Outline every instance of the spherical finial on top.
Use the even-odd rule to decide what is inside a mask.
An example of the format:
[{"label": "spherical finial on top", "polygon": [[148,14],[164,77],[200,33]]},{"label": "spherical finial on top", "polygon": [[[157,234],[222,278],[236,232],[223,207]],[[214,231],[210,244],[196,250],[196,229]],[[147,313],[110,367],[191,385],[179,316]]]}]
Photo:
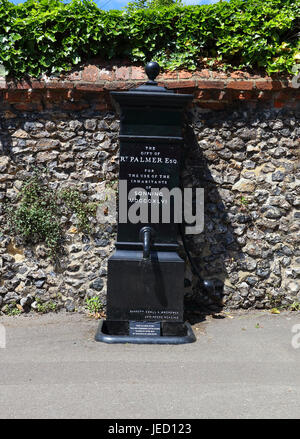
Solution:
[{"label": "spherical finial on top", "polygon": [[158,63],[156,62],[148,62],[145,67],[145,71],[150,81],[154,81],[155,79],[158,75],[160,71],[160,67]]}]

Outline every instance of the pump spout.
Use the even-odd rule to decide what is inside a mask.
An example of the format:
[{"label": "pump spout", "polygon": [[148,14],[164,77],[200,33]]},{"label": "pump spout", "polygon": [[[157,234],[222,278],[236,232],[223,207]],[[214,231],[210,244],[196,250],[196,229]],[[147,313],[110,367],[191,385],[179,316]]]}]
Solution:
[{"label": "pump spout", "polygon": [[151,227],[145,226],[147,227],[143,227],[140,232],[140,238],[143,244],[143,259],[149,259],[150,255],[150,247],[153,234],[153,230]]},{"label": "pump spout", "polygon": [[150,255],[150,248],[151,234],[150,230],[148,230],[144,232],[143,237],[143,259],[148,259]]}]

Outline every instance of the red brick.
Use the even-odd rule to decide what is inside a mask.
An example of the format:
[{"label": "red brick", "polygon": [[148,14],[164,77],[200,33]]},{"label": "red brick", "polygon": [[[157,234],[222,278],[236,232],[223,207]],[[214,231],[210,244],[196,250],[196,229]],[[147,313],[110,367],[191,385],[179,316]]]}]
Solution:
[{"label": "red brick", "polygon": [[13,106],[16,110],[23,111],[43,111],[43,105],[40,103],[17,103]]},{"label": "red brick", "polygon": [[211,75],[213,79],[226,79],[228,78],[228,74],[227,74],[224,72],[213,72],[215,71],[211,72]]},{"label": "red brick", "polygon": [[187,88],[177,89],[177,94],[193,94],[195,93],[195,89],[194,87],[192,88]]},{"label": "red brick", "polygon": [[103,103],[94,104],[93,108],[95,109],[93,110],[100,111],[104,111],[108,109],[108,107],[107,103],[103,102]]},{"label": "red brick", "polygon": [[227,88],[229,89],[240,90],[252,90],[253,88],[253,81],[232,81],[227,84]]},{"label": "red brick", "polygon": [[72,92],[71,93],[69,97],[68,95],[68,99],[72,99],[74,101],[81,101],[86,99],[87,95],[86,91],[82,90],[74,89],[70,91]]},{"label": "red brick", "polygon": [[136,87],[136,83],[132,84],[127,83],[129,82],[119,81],[113,81],[111,82],[106,82],[104,86],[104,90],[116,90],[120,89],[123,90],[127,90],[131,87],[130,86]]},{"label": "red brick", "polygon": [[205,81],[198,81],[198,83],[197,84],[199,89],[223,89],[225,84],[224,83],[223,81],[214,81],[209,80]]},{"label": "red brick", "polygon": [[42,81],[35,80],[31,82],[31,88],[34,89],[41,89],[45,88],[45,83]]},{"label": "red brick", "polygon": [[50,110],[54,109],[56,105],[48,100],[49,99],[45,99],[44,101],[44,105],[45,109]]},{"label": "red brick", "polygon": [[29,82],[25,81],[19,81],[17,82],[12,82],[8,83],[8,87],[9,89],[20,90],[27,90],[31,88],[31,84]]},{"label": "red brick", "polygon": [[168,88],[178,88],[176,89],[185,88],[195,88],[196,86],[196,81],[194,80],[189,80],[185,81],[169,81],[165,84],[167,87]]},{"label": "red brick", "polygon": [[285,106],[285,102],[279,100],[275,100],[274,103],[274,107],[277,108],[281,108]]},{"label": "red brick", "polygon": [[195,99],[200,99],[207,100],[211,99],[211,91],[205,90],[197,90],[195,94]]},{"label": "red brick", "polygon": [[81,77],[83,81],[89,82],[93,82],[97,81],[98,77],[99,71],[98,67],[94,65],[87,65],[89,66],[85,66],[81,74]]},{"label": "red brick", "polygon": [[194,73],[194,77],[207,78],[208,80],[211,76],[212,72],[210,70],[206,69],[201,69],[203,70],[199,70]]},{"label": "red brick", "polygon": [[78,81],[82,78],[81,77],[82,72],[80,71],[77,71],[73,72],[67,75],[66,78],[71,81]]},{"label": "red brick", "polygon": [[220,102],[206,102],[198,101],[197,104],[199,107],[204,108],[210,109],[213,110],[224,110],[222,109],[226,108],[225,104]]},{"label": "red brick", "polygon": [[15,109],[22,111],[27,111],[31,108],[29,104],[27,103],[15,103],[14,106]]},{"label": "red brick", "polygon": [[28,92],[25,90],[9,90],[5,92],[4,96],[4,100],[6,100],[11,103],[28,102],[29,100]]},{"label": "red brick", "polygon": [[[273,78],[267,75],[263,75],[262,73],[262,75],[256,78],[257,79],[262,79],[266,81],[271,81],[275,78],[273,76]],[[255,76],[254,74],[253,77]]]},{"label": "red brick", "polygon": [[256,88],[259,90],[280,90],[282,87],[281,82],[279,81],[256,81]]},{"label": "red brick", "polygon": [[252,92],[250,91],[239,91],[241,92],[237,92],[236,97],[235,95],[233,96],[240,100],[250,100],[252,97]]},{"label": "red brick", "polygon": [[123,67],[116,67],[115,70],[115,79],[118,80],[129,80],[130,76],[130,68],[125,66]]},{"label": "red brick", "polygon": [[99,80],[112,81],[115,79],[115,72],[111,69],[110,69],[103,68],[99,70]]},{"label": "red brick", "polygon": [[64,90],[58,89],[60,90],[54,89],[50,90],[47,90],[46,96],[46,100],[48,100],[51,102],[58,103],[62,102],[66,99],[67,99],[68,90]]},{"label": "red brick", "polygon": [[257,99],[260,100],[268,100],[272,99],[273,95],[271,92],[272,91],[267,90],[265,91],[259,91],[257,95]]},{"label": "red brick", "polygon": [[72,100],[72,102],[89,102],[98,103],[103,101],[105,95],[103,91],[101,92],[97,92],[89,90],[90,91],[82,90],[72,90],[71,94],[68,98]]},{"label": "red brick", "polygon": [[247,100],[251,99],[253,95],[252,96],[252,91],[246,90],[248,91],[240,90],[231,90],[232,101],[233,100]]},{"label": "red brick", "polygon": [[241,71],[236,71],[232,73],[231,72],[230,77],[233,79],[237,79],[250,78],[251,75],[247,72]]},{"label": "red brick", "polygon": [[163,72],[160,76],[159,74],[159,79],[162,80],[169,80],[176,79],[177,81],[178,75],[177,71],[167,71]]},{"label": "red brick", "polygon": [[79,83],[76,85],[76,89],[78,90],[94,92],[103,92],[104,89],[102,85],[93,84],[89,83]]},{"label": "red brick", "polygon": [[232,94],[231,90],[221,90],[218,94],[218,100],[221,101],[228,101],[232,100]]},{"label": "red brick", "polygon": [[281,100],[285,100],[289,99],[294,95],[294,91],[292,91],[288,89],[285,89],[281,91],[276,94],[276,99]]},{"label": "red brick", "polygon": [[34,104],[36,107],[36,111],[43,111],[44,107],[42,103],[38,104]]},{"label": "red brick", "polygon": [[194,74],[186,70],[183,70],[178,72],[178,78],[181,79],[190,79],[193,75]]},{"label": "red brick", "polygon": [[147,76],[144,70],[144,68],[140,67],[133,66],[132,69],[131,75],[131,79],[136,80],[147,80]]},{"label": "red brick", "polygon": [[68,81],[52,81],[46,83],[46,88],[51,89],[71,89],[75,86],[74,85],[72,82]]},{"label": "red brick", "polygon": [[[261,79],[268,80],[267,77],[263,77],[260,75],[255,74],[251,74],[249,78],[249,79],[254,80],[259,80]],[[271,77],[270,79],[272,80]]]},{"label": "red brick", "polygon": [[38,90],[32,90],[28,92],[28,97],[30,101],[30,102],[34,102],[37,103],[41,102],[44,95],[44,92],[42,90],[36,89]]}]

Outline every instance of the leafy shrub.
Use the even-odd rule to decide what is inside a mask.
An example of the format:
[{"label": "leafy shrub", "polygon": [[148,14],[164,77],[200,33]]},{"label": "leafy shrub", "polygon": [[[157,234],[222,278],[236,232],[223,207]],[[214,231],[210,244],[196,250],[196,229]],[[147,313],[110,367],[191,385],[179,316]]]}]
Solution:
[{"label": "leafy shrub", "polygon": [[35,176],[23,184],[20,192],[18,206],[8,206],[8,220],[10,224],[12,233],[23,239],[25,243],[30,243],[35,244],[43,241],[50,250],[50,254],[54,254],[58,247],[61,239],[62,233],[61,227],[59,221],[59,215],[56,197],[54,193],[41,181]]},{"label": "leafy shrub", "polygon": [[76,215],[78,231],[89,233],[93,230],[90,224],[90,217],[95,216],[97,204],[82,202],[78,190],[69,188],[59,191],[52,190],[39,174],[35,174],[29,180],[24,182],[22,186],[16,203],[9,203],[6,208],[7,212],[7,220],[11,234],[17,236],[22,239],[24,243],[31,244],[44,243],[49,250],[49,255],[53,257],[59,252],[64,235],[64,226],[61,221],[62,213],[67,214],[69,218],[67,222],[71,222],[71,216]]},{"label": "leafy shrub", "polygon": [[38,77],[44,72],[55,74],[66,71],[94,56],[98,56],[105,60],[116,58],[145,63],[151,59],[159,61],[163,67],[171,69],[182,67],[194,69],[198,66],[210,64],[215,67],[261,69],[265,70],[270,74],[274,72],[291,72],[293,66],[299,58],[299,45],[297,35],[300,0],[234,0],[209,5],[180,7],[176,5],[169,7],[154,9],[144,9],[129,11],[102,11],[90,0],[73,0],[66,5],[60,0],[29,0],[23,4],[15,5],[7,0],[1,0],[0,5],[0,60],[8,73],[17,77],[29,75]]}]

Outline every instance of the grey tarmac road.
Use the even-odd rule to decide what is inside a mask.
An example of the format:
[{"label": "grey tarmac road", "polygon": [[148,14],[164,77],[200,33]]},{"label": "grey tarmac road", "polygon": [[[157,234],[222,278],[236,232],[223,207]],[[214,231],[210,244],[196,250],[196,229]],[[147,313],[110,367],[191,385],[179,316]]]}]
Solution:
[{"label": "grey tarmac road", "polygon": [[231,312],[223,319],[208,317],[204,321],[193,326],[197,337],[197,342],[185,345],[109,345],[93,341],[98,322],[80,314],[53,314],[35,316],[1,317],[0,322],[6,333],[6,348],[0,349],[0,418],[98,418],[129,419],[152,418],[156,419],[243,418],[299,418],[300,410],[300,318],[299,312],[285,312],[275,315],[261,311],[246,312]]}]

